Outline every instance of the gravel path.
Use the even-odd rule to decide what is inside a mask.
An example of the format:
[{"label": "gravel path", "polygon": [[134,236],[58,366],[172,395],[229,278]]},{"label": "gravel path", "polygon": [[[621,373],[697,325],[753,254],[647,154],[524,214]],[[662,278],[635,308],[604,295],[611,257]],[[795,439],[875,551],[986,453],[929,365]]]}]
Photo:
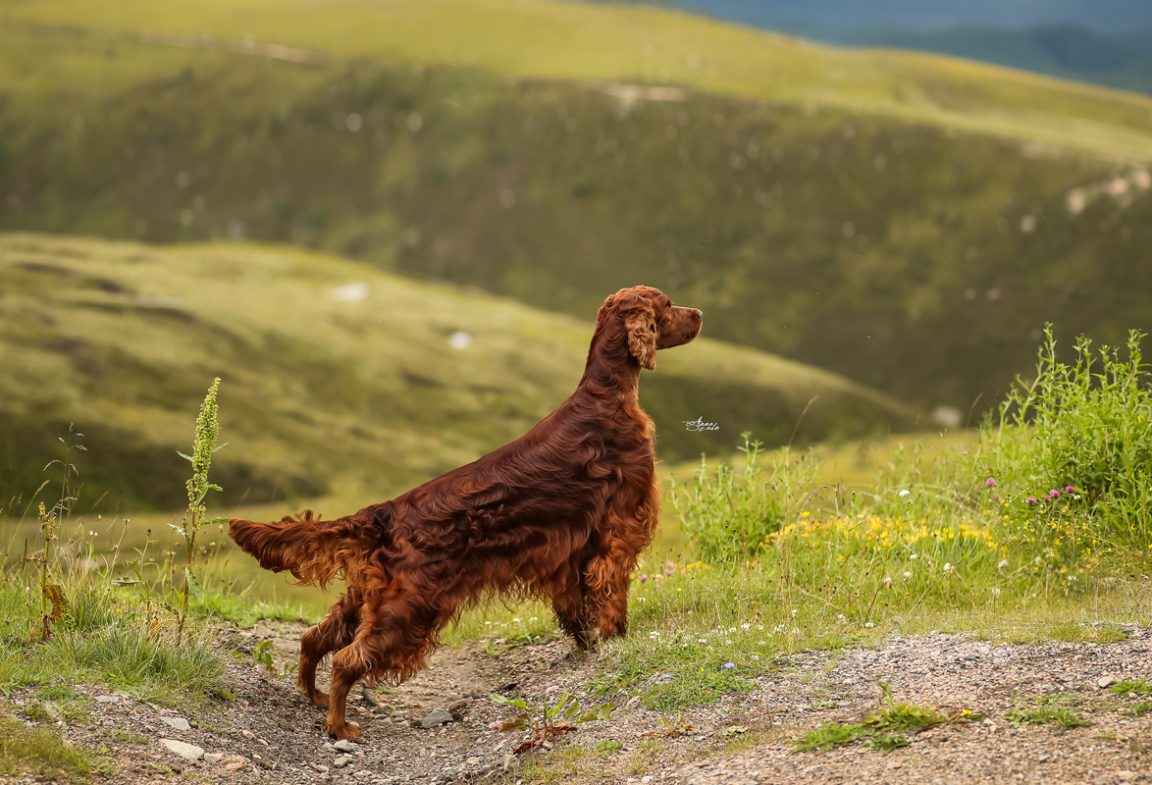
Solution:
[{"label": "gravel path", "polygon": [[[603,654],[574,659],[566,642],[520,647],[493,658],[481,646],[438,651],[430,668],[395,691],[355,691],[350,710],[364,730],[364,744],[333,745],[324,737],[322,712],[305,704],[285,675],[269,675],[243,654],[229,662],[227,678],[237,696],[232,702],[184,715],[97,688],[82,688],[92,699],[88,721],[59,721],[65,737],[79,745],[110,750],[117,769],[107,782],[134,785],[195,781],[281,784],[322,782],[426,785],[451,782],[666,783],[670,785],[888,783],[937,785],[947,783],[1152,783],[1152,713],[1138,715],[1131,710],[1142,698],[1124,697],[1102,687],[1114,680],[1152,677],[1152,629],[1126,626],[1127,639],[1117,643],[993,645],[955,634],[888,639],[877,648],[805,653],[779,659],[777,672],[758,680],[758,688],[672,717],[645,710],[632,701],[607,721],[588,723],[556,742],[554,749],[513,756],[510,752],[526,738],[525,731],[499,728],[510,712],[487,699],[492,691],[536,696],[575,692],[605,668]],[[885,683],[895,701],[986,715],[982,719],[940,726],[911,736],[911,745],[886,753],[852,745],[824,752],[795,752],[791,742],[820,723],[857,721],[880,705]],[[1035,707],[1041,697],[1060,693],[1060,701],[1093,723],[1066,731],[1052,725],[1015,727],[1005,716],[1015,709]],[[251,653],[259,640],[273,640],[278,664],[293,661],[299,626],[273,625],[251,631],[221,630],[226,649]],[[8,696],[20,703],[28,692]]]}]

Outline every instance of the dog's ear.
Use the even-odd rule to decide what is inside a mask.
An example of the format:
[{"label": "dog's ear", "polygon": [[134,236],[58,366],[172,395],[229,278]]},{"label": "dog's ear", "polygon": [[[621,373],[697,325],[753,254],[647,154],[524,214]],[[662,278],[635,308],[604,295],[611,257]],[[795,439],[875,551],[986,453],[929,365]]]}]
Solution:
[{"label": "dog's ear", "polygon": [[647,307],[642,307],[629,314],[625,320],[625,328],[627,332],[629,351],[639,362],[642,367],[648,370],[654,370],[656,366],[657,339],[658,333],[656,325],[654,309]]}]

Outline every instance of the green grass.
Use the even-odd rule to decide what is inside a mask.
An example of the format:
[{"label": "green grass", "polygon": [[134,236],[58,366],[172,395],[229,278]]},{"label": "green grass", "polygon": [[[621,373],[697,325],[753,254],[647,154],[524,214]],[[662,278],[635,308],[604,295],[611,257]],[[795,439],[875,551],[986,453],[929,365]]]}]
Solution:
[{"label": "green grass", "polygon": [[1123,680],[1112,685],[1108,688],[1111,692],[1119,694],[1125,697],[1139,696],[1144,697],[1152,695],[1152,682],[1145,679],[1140,679],[1136,680]]},{"label": "green grass", "polygon": [[949,722],[968,721],[972,713],[967,712],[951,716],[935,709],[904,703],[887,703],[878,710],[861,721],[853,723],[826,723],[806,733],[792,744],[797,751],[820,751],[859,742],[865,743],[869,748],[887,752],[911,744],[907,734],[917,732]]},{"label": "green grass", "polygon": [[172,640],[173,627],[169,610],[143,596],[136,587],[124,588],[113,585],[108,573],[56,575],[64,595],[64,615],[50,624],[51,638],[41,640],[38,578],[21,569],[0,571],[0,681],[0,690],[36,685],[38,699],[59,706],[66,716],[80,717],[86,710],[86,700],[72,688],[78,684],[93,684],[127,692],[144,700],[173,705],[194,704],[228,696],[220,655],[205,633],[197,633],[177,647]]},{"label": "green grass", "polygon": [[1041,697],[1036,700],[1037,705],[1029,708],[1019,708],[1008,712],[1005,716],[1008,721],[1016,725],[1055,725],[1065,730],[1092,725],[1092,721],[1085,717],[1076,706],[1080,700],[1076,696],[1058,693]]},{"label": "green grass", "polygon": [[75,748],[63,740],[55,728],[28,726],[0,710],[0,775],[7,776],[30,775],[47,781],[61,783],[88,782],[94,774],[108,774],[108,764],[90,751]]}]

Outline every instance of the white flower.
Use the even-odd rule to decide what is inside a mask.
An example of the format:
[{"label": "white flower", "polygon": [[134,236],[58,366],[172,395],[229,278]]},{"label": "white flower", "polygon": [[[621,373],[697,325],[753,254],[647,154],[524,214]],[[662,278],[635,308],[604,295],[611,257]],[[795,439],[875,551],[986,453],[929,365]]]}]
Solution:
[{"label": "white flower", "polygon": [[907,580],[907,579],[911,579],[914,575],[909,571],[905,571],[903,574],[903,578]]},{"label": "white flower", "polygon": [[1001,589],[998,587],[994,587],[990,590],[992,597],[998,597],[1001,593]]},{"label": "white flower", "polygon": [[997,570],[1002,571],[1008,567],[1009,563],[1007,559],[1002,559],[997,565]]},{"label": "white flower", "polygon": [[886,588],[890,588],[893,583],[893,579],[889,576],[885,576],[882,580],[882,585]]},{"label": "white flower", "polygon": [[898,495],[902,498],[906,497],[910,495],[910,491],[907,489],[900,489],[902,490],[898,491]]},{"label": "white flower", "polygon": [[942,570],[946,573],[951,573],[955,571],[955,567],[950,563],[945,563]]}]

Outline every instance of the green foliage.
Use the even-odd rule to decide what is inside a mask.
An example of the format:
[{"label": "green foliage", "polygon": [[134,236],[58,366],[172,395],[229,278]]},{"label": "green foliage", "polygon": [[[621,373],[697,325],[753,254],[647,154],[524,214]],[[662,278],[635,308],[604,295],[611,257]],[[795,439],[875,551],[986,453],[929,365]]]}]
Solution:
[{"label": "green foliage", "polygon": [[[182,594],[177,619],[176,642],[178,647],[182,639],[190,595],[199,588],[193,569],[196,558],[196,540],[201,528],[207,523],[205,499],[210,491],[222,492],[221,487],[209,481],[208,476],[212,461],[212,454],[225,445],[217,446],[219,430],[217,396],[221,379],[217,377],[206,394],[200,408],[196,423],[193,451],[191,456],[179,453],[192,464],[192,475],[186,483],[188,507],[181,525],[172,527],[180,534],[184,541],[186,559],[184,564]],[[223,522],[223,518],[212,522]]]},{"label": "green foliage", "polygon": [[605,721],[610,719],[616,707],[610,703],[603,703],[586,710],[579,700],[569,693],[564,693],[554,702],[543,699],[538,708],[521,698],[510,698],[493,692],[489,697],[493,703],[515,709],[517,713],[512,719],[502,723],[501,728],[505,730],[516,728],[530,728],[532,737],[516,748],[516,754],[542,746],[552,737],[575,731],[577,724],[593,721]]},{"label": "green foliage", "polygon": [[689,544],[701,559],[712,564],[743,561],[759,556],[769,544],[769,536],[798,514],[813,489],[814,462],[805,458],[795,458],[787,448],[774,457],[770,470],[766,473],[761,465],[762,442],[751,440],[751,434],[747,432],[740,435],[743,443],[737,448],[743,456],[742,467],[721,463],[710,469],[703,457],[693,482],[682,487],[673,481],[671,496],[673,509],[681,516],[683,531]]},{"label": "green foliage", "polygon": [[1022,540],[1031,540],[1066,562],[1085,561],[1102,548],[1133,552],[1147,551],[1152,523],[1152,381],[1141,350],[1144,333],[1130,331],[1124,357],[1116,347],[1095,348],[1085,336],[1075,340],[1071,359],[1061,359],[1052,328],[1048,325],[1039,353],[1034,380],[1018,383],[1001,406],[997,426],[987,428],[977,461],[995,484],[995,498],[1005,521],[1016,528]]},{"label": "green foliage", "polygon": [[1014,709],[1004,716],[1008,721],[1016,725],[1026,724],[1031,725],[1056,725],[1065,730],[1080,727],[1086,727],[1092,724],[1075,706],[1079,701],[1076,696],[1061,693],[1037,697],[1035,707]]},{"label": "green foliage", "polygon": [[86,782],[95,774],[109,774],[110,765],[90,753],[72,746],[62,739],[57,729],[53,727],[29,727],[12,717],[0,712],[0,775],[7,776],[28,775],[54,783]]},{"label": "green foliage", "polygon": [[975,716],[968,712],[962,712],[950,715],[935,709],[903,703],[886,702],[880,709],[859,722],[851,723],[826,723],[806,733],[792,744],[797,751],[825,750],[861,741],[874,750],[889,751],[911,744],[907,734],[950,722],[968,722]]},{"label": "green foliage", "polygon": [[1152,683],[1144,679],[1137,680],[1123,680],[1108,687],[1109,691],[1119,694],[1126,697],[1139,696],[1147,696],[1152,695]]}]

